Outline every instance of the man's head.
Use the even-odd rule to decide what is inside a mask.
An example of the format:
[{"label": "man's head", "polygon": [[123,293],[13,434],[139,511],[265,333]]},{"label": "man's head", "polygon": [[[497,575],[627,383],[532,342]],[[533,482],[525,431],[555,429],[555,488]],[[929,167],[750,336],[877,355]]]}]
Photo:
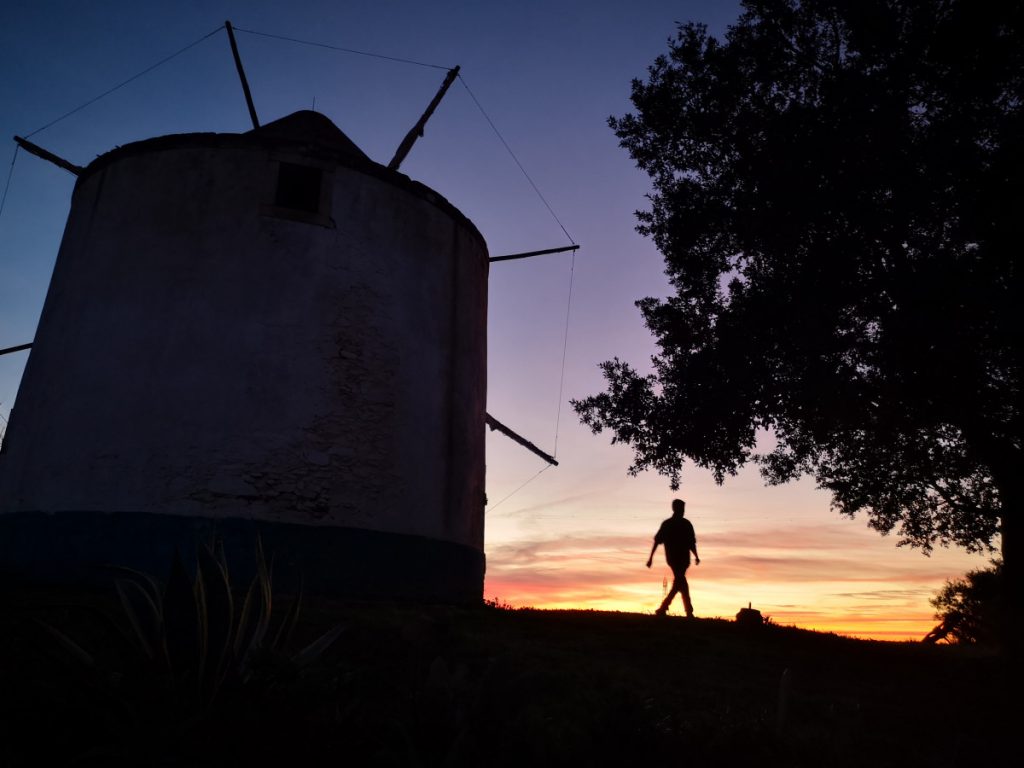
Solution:
[{"label": "man's head", "polygon": [[678,499],[674,499],[671,506],[673,511],[673,516],[678,517],[683,517],[685,514],[685,501]]}]

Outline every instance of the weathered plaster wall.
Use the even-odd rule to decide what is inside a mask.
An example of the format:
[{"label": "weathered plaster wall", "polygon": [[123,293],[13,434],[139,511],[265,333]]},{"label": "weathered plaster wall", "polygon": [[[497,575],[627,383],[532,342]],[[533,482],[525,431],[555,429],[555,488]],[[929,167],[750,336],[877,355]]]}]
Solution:
[{"label": "weathered plaster wall", "polygon": [[[38,331],[0,458],[0,512],[136,512],[347,527],[417,535],[483,549],[487,252],[477,232],[450,209],[378,173],[368,174],[316,148],[239,146],[185,146],[125,154],[94,171],[79,183]],[[322,225],[270,215],[280,160],[320,166],[326,173]]]}]

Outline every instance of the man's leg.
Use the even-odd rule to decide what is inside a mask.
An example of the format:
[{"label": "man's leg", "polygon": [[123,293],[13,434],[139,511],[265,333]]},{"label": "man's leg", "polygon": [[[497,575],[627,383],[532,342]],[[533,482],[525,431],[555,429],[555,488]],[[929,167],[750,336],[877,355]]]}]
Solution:
[{"label": "man's leg", "polygon": [[672,587],[666,596],[661,605],[656,611],[656,615],[665,615],[674,598],[679,591],[676,580],[674,580]]},{"label": "man's leg", "polygon": [[678,574],[674,588],[678,585],[678,590],[682,595],[685,609],[687,617],[693,617],[694,613],[689,591],[688,584],[686,577],[686,566]]},{"label": "man's leg", "polygon": [[[674,579],[671,589],[656,613],[658,615],[665,615],[672,602],[676,595],[682,591],[681,586],[686,588],[685,573],[685,568],[681,571],[670,562],[669,565],[672,570]],[[688,605],[688,595],[684,600],[684,604]]]}]

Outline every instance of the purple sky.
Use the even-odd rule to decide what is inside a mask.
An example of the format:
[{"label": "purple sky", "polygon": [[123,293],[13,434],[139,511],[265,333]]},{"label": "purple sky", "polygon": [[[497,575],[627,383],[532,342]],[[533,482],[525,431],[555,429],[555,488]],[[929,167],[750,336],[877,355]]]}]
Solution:
[{"label": "purple sky", "polygon": [[[607,117],[629,111],[629,84],[663,51],[677,21],[700,20],[719,33],[738,13],[738,2],[605,2],[558,0],[543,2],[176,2],[42,2],[4,4],[0,17],[0,132],[8,144],[0,153],[0,184],[7,176],[15,134],[26,135],[231,20],[236,27],[447,66],[461,65],[464,78],[566,228],[578,242],[557,447],[560,466],[531,479],[546,465],[500,435],[488,435],[488,593],[514,603],[652,610],[660,598],[665,568],[643,569],[650,538],[672,497],[664,478],[625,476],[630,452],[580,427],[566,401],[601,389],[597,363],[617,355],[643,367],[655,349],[632,302],[667,291],[659,253],[634,231],[633,211],[643,206],[648,184],[606,126]],[[810,482],[766,490],[753,470],[718,488],[705,473],[688,469],[682,491],[701,540],[704,563],[692,579],[698,615],[731,615],[749,600],[782,622],[887,636],[922,635],[931,619],[927,598],[947,579],[986,561],[943,551],[929,559],[865,529],[865,521],[842,520]],[[373,158],[385,163],[441,83],[443,71],[273,40],[239,31],[236,36],[262,122],[315,105]],[[488,411],[548,451],[554,451],[571,258],[559,255],[492,265],[490,284]],[[223,30],[160,68],[32,137],[35,142],[82,166],[117,145],[158,135],[194,131],[246,131],[250,124]],[[460,82],[455,83],[401,170],[439,191],[477,224],[494,255],[565,245],[566,237],[499,141]],[[67,213],[74,178],[44,162],[19,152],[0,226],[0,348],[31,341]],[[8,416],[24,363],[24,353],[0,357],[0,415]]]}]

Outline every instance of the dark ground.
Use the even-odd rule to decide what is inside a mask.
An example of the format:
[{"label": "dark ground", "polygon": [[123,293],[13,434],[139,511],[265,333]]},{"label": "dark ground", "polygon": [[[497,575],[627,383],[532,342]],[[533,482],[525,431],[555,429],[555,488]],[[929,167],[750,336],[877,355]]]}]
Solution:
[{"label": "dark ground", "polygon": [[[296,650],[335,623],[346,629],[328,651],[303,669],[281,657],[269,658],[248,681],[227,682],[208,707],[180,702],[170,682],[140,673],[131,644],[122,639],[124,613],[104,596],[4,595],[0,607],[0,766],[222,766],[296,765],[477,766],[617,765],[978,766],[999,764],[999,737],[1012,732],[1000,701],[1010,686],[1002,660],[971,648],[863,641],[775,626],[745,628],[728,621],[654,617],[635,614],[307,602],[293,644]],[[41,619],[71,637],[98,662],[93,669],[36,620]]]}]

